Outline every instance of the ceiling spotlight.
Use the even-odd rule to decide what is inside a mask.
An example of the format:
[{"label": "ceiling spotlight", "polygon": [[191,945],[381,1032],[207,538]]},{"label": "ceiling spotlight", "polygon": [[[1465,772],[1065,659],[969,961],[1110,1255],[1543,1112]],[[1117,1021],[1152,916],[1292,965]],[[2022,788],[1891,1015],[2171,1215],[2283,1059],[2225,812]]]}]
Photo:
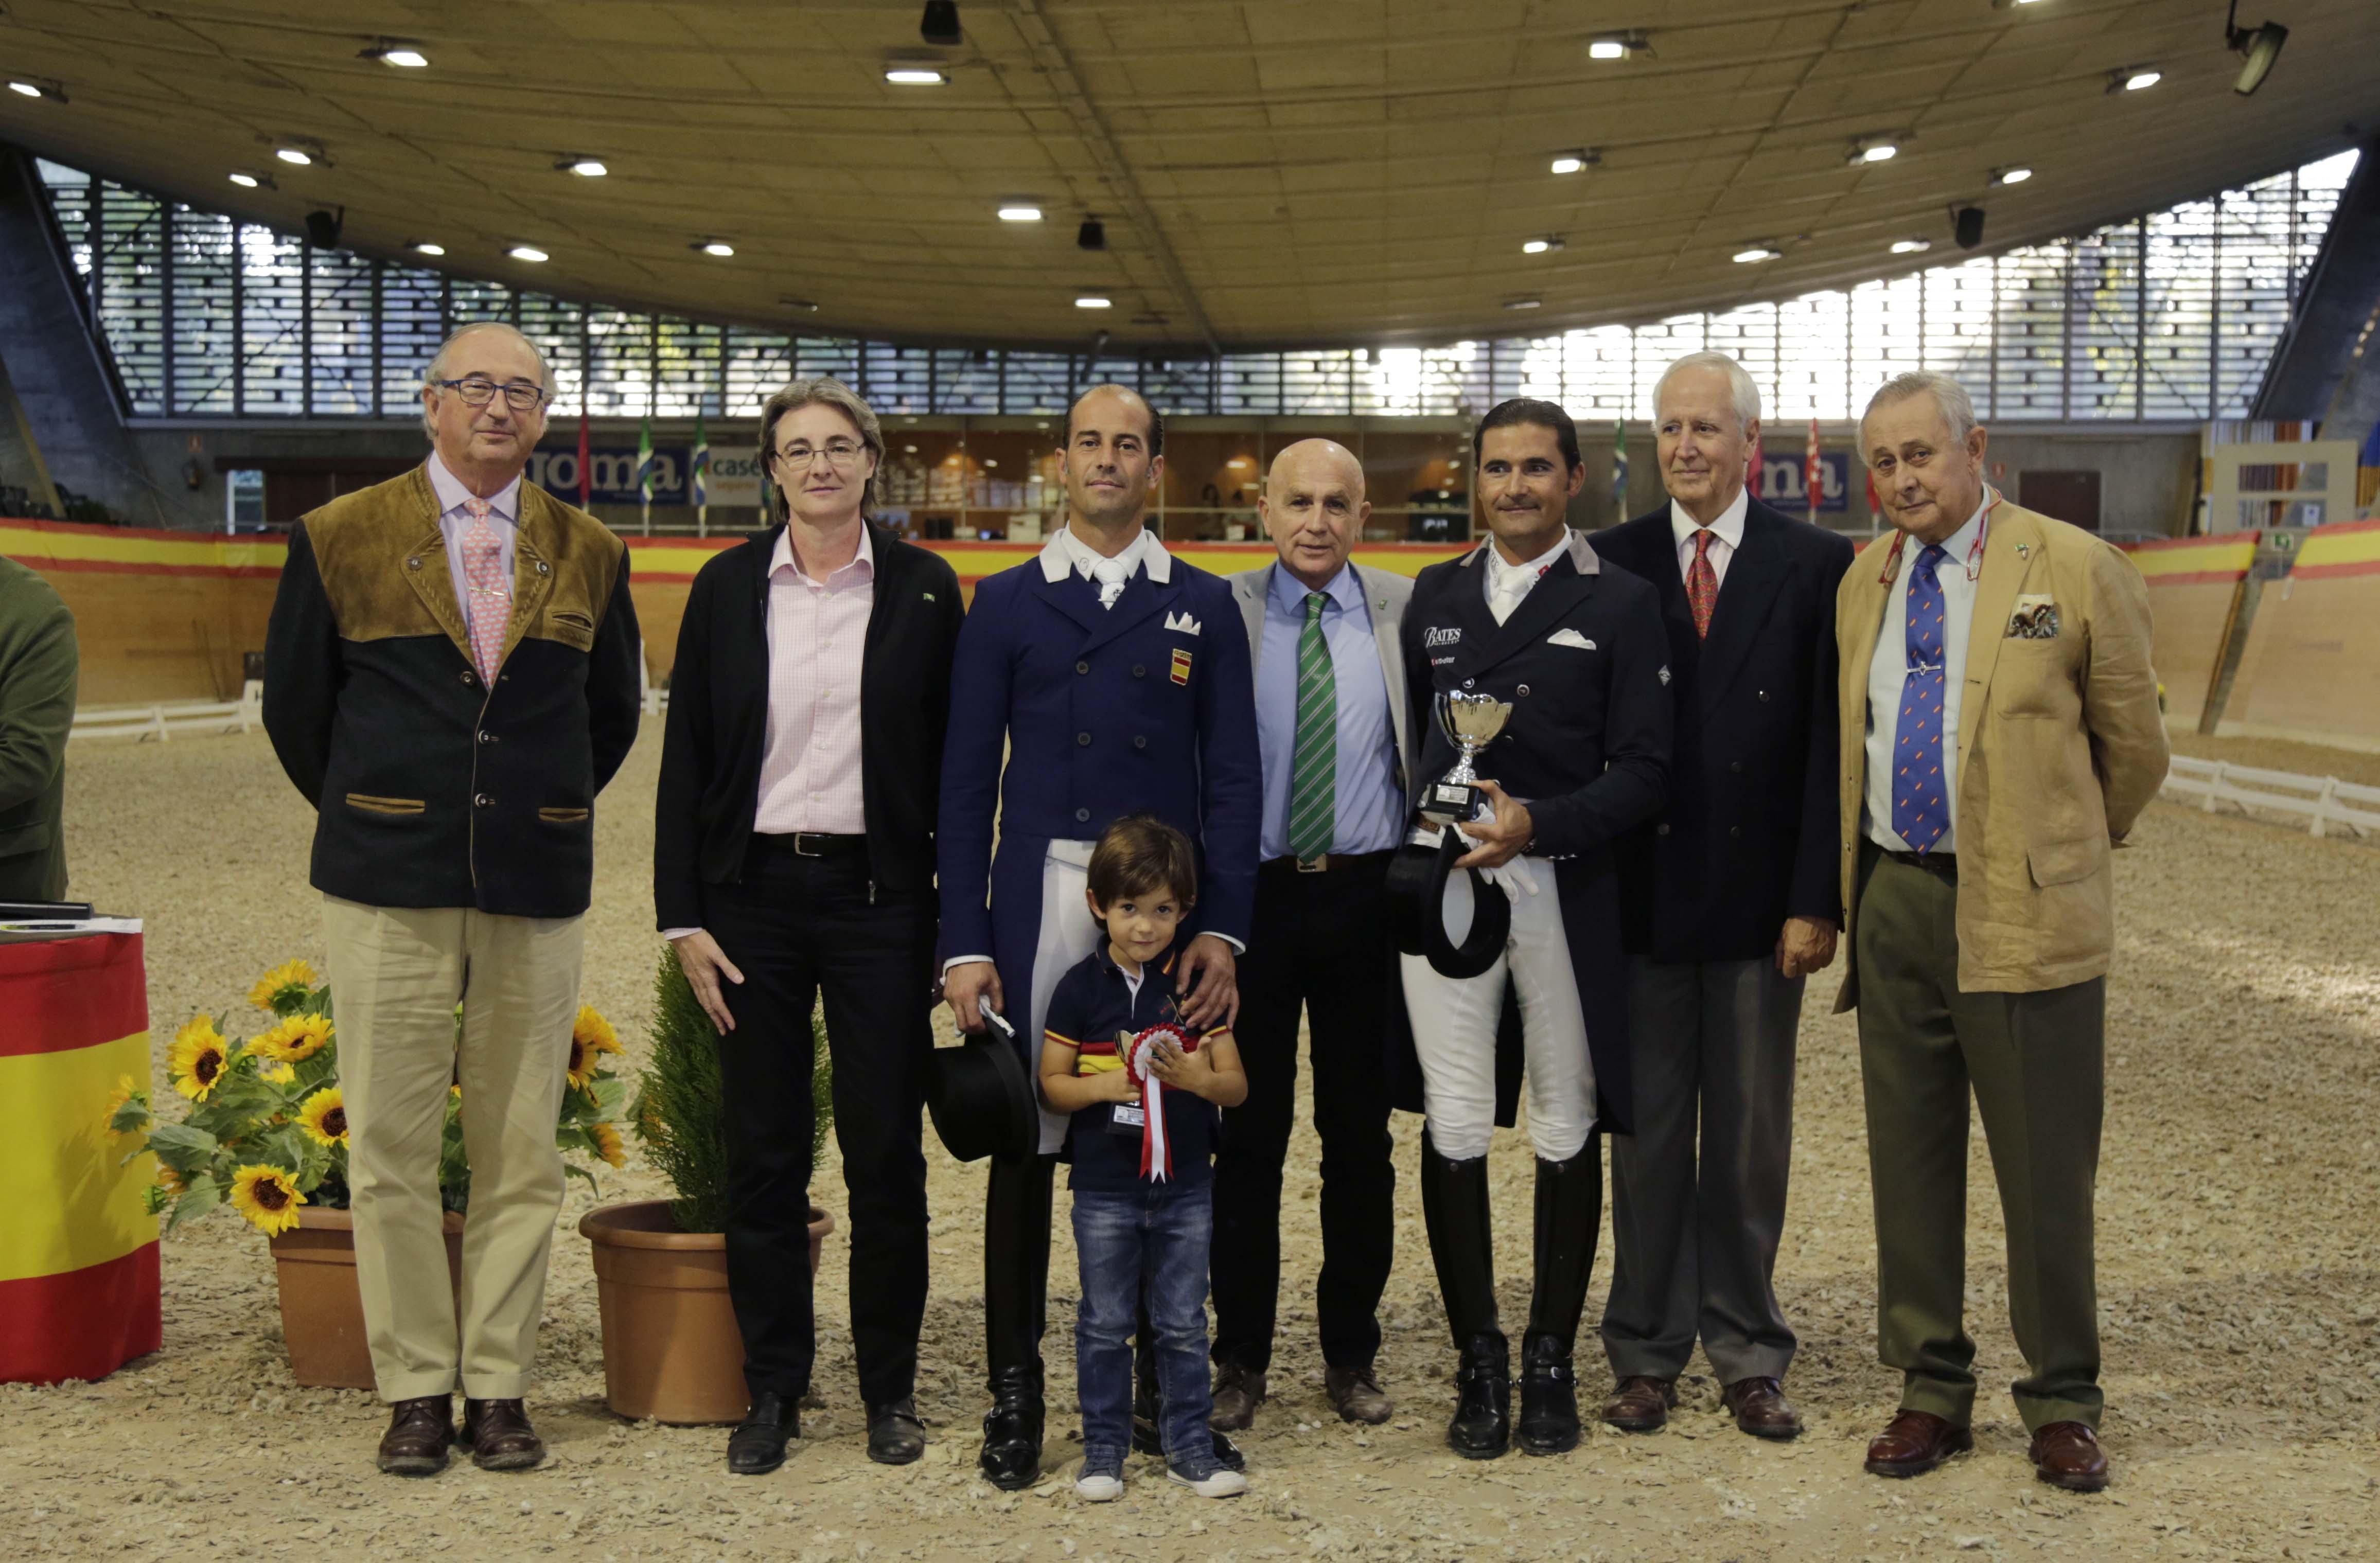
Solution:
[{"label": "ceiling spotlight", "polygon": [[1042,220],[1043,212],[1038,205],[1021,204],[1002,205],[996,212],[1000,221],[1014,223],[1037,223]]},{"label": "ceiling spotlight", "polygon": [[1075,307],[1083,309],[1105,309],[1111,307],[1111,301],[1108,297],[1094,295],[1079,295],[1074,300]]},{"label": "ceiling spotlight", "polygon": [[1632,32],[1602,35],[1591,40],[1588,46],[1589,59],[1598,61],[1617,61],[1625,59],[1634,53],[1645,51],[1650,46],[1643,33]]},{"label": "ceiling spotlight", "polygon": [[887,67],[883,73],[884,79],[890,84],[920,86],[947,84],[949,78],[940,70],[922,67],[896,66]]},{"label": "ceiling spotlight", "polygon": [[2108,74],[2107,91],[2111,94],[2119,91],[2139,91],[2153,87],[2162,80],[2162,73],[2155,67],[2141,67],[2120,68]]},{"label": "ceiling spotlight", "polygon": [[1564,240],[1556,235],[1528,239],[1522,247],[1524,254],[1533,255],[1561,250],[1564,247]]},{"label": "ceiling spotlight", "polygon": [[1859,138],[1852,143],[1847,161],[1853,165],[1888,162],[1897,156],[1900,150],[1897,139],[1889,134]]},{"label": "ceiling spotlight", "polygon": [[939,46],[956,46],[964,41],[955,0],[927,0],[920,21],[920,36],[925,42]]},{"label": "ceiling spotlight", "polygon": [[532,246],[523,244],[509,247],[505,252],[510,258],[526,262],[538,263],[547,261],[550,258],[546,251]]},{"label": "ceiling spotlight", "polygon": [[1095,217],[1087,216],[1078,227],[1077,241],[1078,248],[1088,251],[1105,250],[1106,243],[1103,223]]},{"label": "ceiling spotlight", "polygon": [[1889,248],[1891,253],[1896,255],[1918,253],[1931,249],[1931,240],[1924,237],[1911,237],[1892,242]]},{"label": "ceiling spotlight", "polygon": [[1779,259],[1781,252],[1767,247],[1755,246],[1737,252],[1731,258],[1737,263],[1759,263]]},{"label": "ceiling spotlight", "polygon": [[732,258],[735,252],[733,247],[723,240],[697,241],[692,247],[704,254],[718,258]]},{"label": "ceiling spotlight", "polygon": [[68,101],[67,93],[61,84],[54,80],[18,78],[7,80],[7,87],[13,92],[28,98],[62,103]]},{"label": "ceiling spotlight", "polygon": [[2023,183],[2033,177],[2033,170],[2028,166],[2018,165],[1997,170],[1992,174],[1992,182],[1997,185],[2010,186]]},{"label": "ceiling spotlight", "polygon": [[1503,300],[1502,308],[1508,310],[1527,310],[1541,308],[1541,299],[1536,297],[1524,297]]},{"label": "ceiling spotlight", "polygon": [[228,175],[229,181],[238,187],[245,188],[273,188],[273,182],[269,175],[262,176],[244,171],[235,171]]},{"label": "ceiling spotlight", "polygon": [[414,69],[426,67],[430,63],[428,57],[418,45],[409,42],[384,38],[376,41],[373,45],[360,52],[358,58],[378,61],[393,67]]},{"label": "ceiling spotlight", "polygon": [[2227,45],[2245,61],[2234,86],[2235,92],[2244,96],[2255,92],[2273,67],[2289,33],[2286,26],[2269,21],[2251,30],[2237,26],[2237,0],[2232,0],[2227,29]]},{"label": "ceiling spotlight", "polygon": [[609,172],[608,165],[599,159],[591,156],[567,156],[555,164],[555,168],[583,177],[595,178],[606,176]]},{"label": "ceiling spotlight", "polygon": [[443,246],[432,241],[418,241],[407,247],[417,253],[432,257],[443,256],[446,252]]},{"label": "ceiling spotlight", "polygon": [[274,155],[281,161],[295,166],[309,166],[314,162],[313,156],[306,151],[298,148],[285,146],[276,149]]},{"label": "ceiling spotlight", "polygon": [[1554,175],[1562,176],[1579,173],[1589,167],[1598,165],[1601,160],[1599,151],[1593,149],[1582,149],[1555,154],[1549,168]]}]

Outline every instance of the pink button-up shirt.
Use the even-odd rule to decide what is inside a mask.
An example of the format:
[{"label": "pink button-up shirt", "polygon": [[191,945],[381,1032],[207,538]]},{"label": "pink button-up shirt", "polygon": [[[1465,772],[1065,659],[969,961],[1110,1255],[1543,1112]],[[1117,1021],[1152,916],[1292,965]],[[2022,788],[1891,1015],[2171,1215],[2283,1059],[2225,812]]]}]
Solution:
[{"label": "pink button-up shirt", "polygon": [[865,834],[860,698],[865,638],[872,607],[874,566],[871,543],[863,525],[856,558],[820,582],[807,574],[794,557],[790,528],[780,534],[771,563],[767,624],[770,661],[767,728],[754,830],[761,833]]}]

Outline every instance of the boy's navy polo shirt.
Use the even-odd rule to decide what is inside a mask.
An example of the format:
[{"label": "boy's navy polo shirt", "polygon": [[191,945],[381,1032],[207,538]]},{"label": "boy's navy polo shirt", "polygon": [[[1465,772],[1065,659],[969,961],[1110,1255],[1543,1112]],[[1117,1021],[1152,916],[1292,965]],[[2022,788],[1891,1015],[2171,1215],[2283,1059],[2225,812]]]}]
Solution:
[{"label": "boy's navy polo shirt", "polygon": [[[1170,951],[1160,964],[1145,965],[1136,999],[1103,938],[1092,953],[1061,977],[1046,1012],[1045,1036],[1075,1048],[1077,1075],[1124,1068],[1118,1046],[1119,1034],[1135,1036],[1161,1022],[1179,1025],[1194,1039],[1205,1035],[1184,1023],[1177,1007],[1172,971],[1176,956]],[[1119,1122],[1119,1116],[1139,1117],[1137,1104],[1099,1103],[1074,1112],[1069,1132],[1073,1190],[1148,1193],[1153,1185],[1140,1174],[1142,1130],[1137,1121]],[[1172,1171],[1163,1188],[1192,1190],[1209,1186],[1220,1116],[1213,1104],[1187,1090],[1169,1089],[1162,1093]]]}]

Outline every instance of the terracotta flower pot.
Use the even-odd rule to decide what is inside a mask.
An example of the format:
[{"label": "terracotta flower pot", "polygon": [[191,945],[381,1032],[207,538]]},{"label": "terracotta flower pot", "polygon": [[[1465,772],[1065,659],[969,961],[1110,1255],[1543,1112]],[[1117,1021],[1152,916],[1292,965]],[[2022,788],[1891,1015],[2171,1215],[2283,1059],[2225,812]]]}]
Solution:
[{"label": "terracotta flower pot", "polygon": [[[601,1314],[608,1406],[620,1416],[686,1424],[739,1422],[748,1408],[742,1342],[729,1296],[723,1235],[679,1231],[664,1199],[599,1207],[583,1218],[578,1230],[591,1243]],[[813,1204],[808,1230],[811,1273],[817,1274],[824,1237],[834,1229],[832,1216]]]},{"label": "terracotta flower pot", "polygon": [[[303,1387],[375,1388],[356,1268],[351,1211],[301,1206],[298,1226],[269,1240],[276,1269],[285,1340],[297,1383]],[[443,1215],[444,1245],[459,1317],[463,1218],[451,1212]]]}]

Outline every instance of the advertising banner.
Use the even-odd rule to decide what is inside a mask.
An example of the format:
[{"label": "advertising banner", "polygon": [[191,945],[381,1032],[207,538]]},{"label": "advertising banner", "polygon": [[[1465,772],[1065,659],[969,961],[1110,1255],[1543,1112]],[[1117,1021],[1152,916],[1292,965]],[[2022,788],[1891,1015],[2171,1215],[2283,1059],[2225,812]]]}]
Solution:
[{"label": "advertising banner", "polygon": [[[709,503],[714,507],[757,506],[761,493],[756,451],[712,449],[707,478]],[[638,505],[641,498],[637,480],[638,450],[636,445],[593,445],[588,458],[592,470],[592,502]],[[534,452],[527,470],[528,479],[570,503],[577,503],[581,481],[578,452],[574,445],[546,445]],[[657,444],[654,448],[654,506],[686,506],[691,503],[688,480],[691,446],[683,444]]]},{"label": "advertising banner", "polygon": [[[1757,498],[1790,515],[1804,515],[1810,507],[1805,474],[1805,456],[1803,453],[1773,454],[1762,451],[1760,480]],[[1821,515],[1846,513],[1849,500],[1852,456],[1848,451],[1820,451],[1816,456],[1823,479],[1815,507]]]}]

